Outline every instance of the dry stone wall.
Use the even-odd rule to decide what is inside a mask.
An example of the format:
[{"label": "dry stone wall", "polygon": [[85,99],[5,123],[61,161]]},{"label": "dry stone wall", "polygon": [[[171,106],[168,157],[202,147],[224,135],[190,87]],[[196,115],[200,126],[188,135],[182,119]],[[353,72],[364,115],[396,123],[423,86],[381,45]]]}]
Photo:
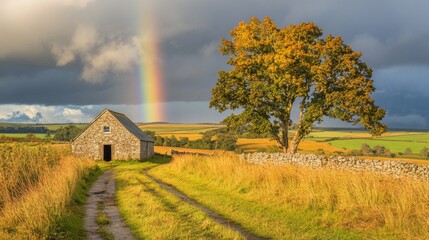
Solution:
[{"label": "dry stone wall", "polygon": [[317,168],[322,168],[322,167],[356,171],[364,171],[397,176],[409,176],[425,180],[429,180],[429,166],[426,166],[414,163],[410,163],[399,161],[386,161],[363,159],[359,159],[354,157],[332,156],[329,157],[321,155],[307,154],[261,153],[255,153],[251,154],[241,154],[240,158],[245,160],[250,163],[257,164],[276,164],[278,165],[287,164]]}]

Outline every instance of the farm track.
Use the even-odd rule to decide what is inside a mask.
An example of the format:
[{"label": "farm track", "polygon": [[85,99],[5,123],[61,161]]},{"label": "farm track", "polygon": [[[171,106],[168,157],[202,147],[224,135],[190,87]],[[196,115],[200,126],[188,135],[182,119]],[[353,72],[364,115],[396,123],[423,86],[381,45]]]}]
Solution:
[{"label": "farm track", "polygon": [[196,207],[205,213],[205,214],[216,222],[222,225],[240,233],[247,239],[251,240],[266,239],[261,237],[247,231],[241,225],[234,221],[225,217],[221,216],[193,199],[192,199],[182,192],[173,186],[168,184],[157,178],[153,176],[148,172],[151,168],[143,170],[143,173],[149,178],[155,182],[163,189],[174,195],[183,201],[191,205]]},{"label": "farm track", "polygon": [[84,227],[87,232],[87,239],[94,240],[102,240],[104,239],[99,233],[100,226],[96,222],[98,212],[100,211],[97,206],[102,202],[105,206],[104,211],[107,215],[111,223],[105,228],[113,235],[114,239],[129,240],[135,239],[127,225],[123,221],[120,216],[117,204],[115,200],[115,183],[112,171],[106,171],[93,183],[89,191],[89,197],[86,204],[85,209]]}]

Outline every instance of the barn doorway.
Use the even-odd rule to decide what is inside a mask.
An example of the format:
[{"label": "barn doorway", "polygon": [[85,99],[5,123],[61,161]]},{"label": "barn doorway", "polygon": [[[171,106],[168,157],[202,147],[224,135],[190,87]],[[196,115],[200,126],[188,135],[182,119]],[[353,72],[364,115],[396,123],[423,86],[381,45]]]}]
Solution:
[{"label": "barn doorway", "polygon": [[112,145],[103,145],[103,160],[106,161],[111,161],[112,159]]}]

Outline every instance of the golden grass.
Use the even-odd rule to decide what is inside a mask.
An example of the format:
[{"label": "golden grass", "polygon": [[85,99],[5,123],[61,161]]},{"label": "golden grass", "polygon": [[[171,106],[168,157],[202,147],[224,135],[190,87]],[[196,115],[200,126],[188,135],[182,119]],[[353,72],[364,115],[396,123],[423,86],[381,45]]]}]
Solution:
[{"label": "golden grass", "polygon": [[146,162],[117,162],[105,167],[113,167],[115,170],[115,179],[117,183],[117,200],[121,214],[125,221],[131,228],[135,236],[141,239],[244,239],[240,234],[230,229],[220,225],[197,208],[185,202],[163,189],[155,182],[142,173],[145,169],[153,167],[160,163],[168,161],[169,157],[158,157]]},{"label": "golden grass", "polygon": [[344,239],[363,239],[372,238],[395,239],[429,239],[429,187],[428,183],[406,178],[396,179],[388,176],[376,175],[369,173],[358,173],[336,170],[303,168],[291,166],[268,166],[252,165],[231,156],[217,157],[177,156],[172,163],[152,170],[153,174],[178,188],[200,202],[261,235],[272,238],[282,238],[289,235],[291,239],[331,238]]},{"label": "golden grass", "polygon": [[19,145],[0,146],[0,157],[2,160],[0,171],[0,197],[2,202],[2,206],[0,210],[0,239],[40,239],[55,238],[58,221],[66,214],[67,206],[70,202],[77,183],[81,179],[87,174],[90,168],[94,166],[94,162],[89,160],[76,158],[58,151],[51,147],[31,147]]}]

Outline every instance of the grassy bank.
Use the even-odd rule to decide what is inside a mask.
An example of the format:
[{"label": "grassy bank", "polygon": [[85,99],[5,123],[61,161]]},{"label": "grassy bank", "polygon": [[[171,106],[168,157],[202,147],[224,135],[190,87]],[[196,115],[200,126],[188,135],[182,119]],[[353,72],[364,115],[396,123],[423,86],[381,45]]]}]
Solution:
[{"label": "grassy bank", "polygon": [[152,169],[152,174],[173,185],[193,198],[219,213],[238,222],[258,235],[276,239],[366,239],[370,238],[385,239],[429,239],[429,184],[409,179],[399,179],[366,173],[355,173],[323,169],[312,169],[289,166],[260,166],[248,164],[233,157],[206,157],[182,156],[174,159],[173,163]]},{"label": "grassy bank", "polygon": [[28,146],[12,144],[13,145],[0,145],[0,201],[0,239],[56,239],[60,238],[77,239],[84,237],[83,224],[81,219],[83,215],[82,208],[76,205],[84,202],[87,184],[96,172],[94,161],[72,157],[68,149],[62,147],[42,146]]},{"label": "grassy bank", "polygon": [[146,169],[150,168],[169,161],[169,158],[161,157],[157,157],[149,162],[122,162],[102,163],[102,168],[113,168],[115,172],[115,178],[117,185],[117,200],[121,214],[126,222],[131,228],[135,236],[144,239],[243,239],[239,234],[227,228],[220,225],[209,218],[200,210],[193,206],[184,202],[168,192],[159,187],[156,183],[142,173]]}]

